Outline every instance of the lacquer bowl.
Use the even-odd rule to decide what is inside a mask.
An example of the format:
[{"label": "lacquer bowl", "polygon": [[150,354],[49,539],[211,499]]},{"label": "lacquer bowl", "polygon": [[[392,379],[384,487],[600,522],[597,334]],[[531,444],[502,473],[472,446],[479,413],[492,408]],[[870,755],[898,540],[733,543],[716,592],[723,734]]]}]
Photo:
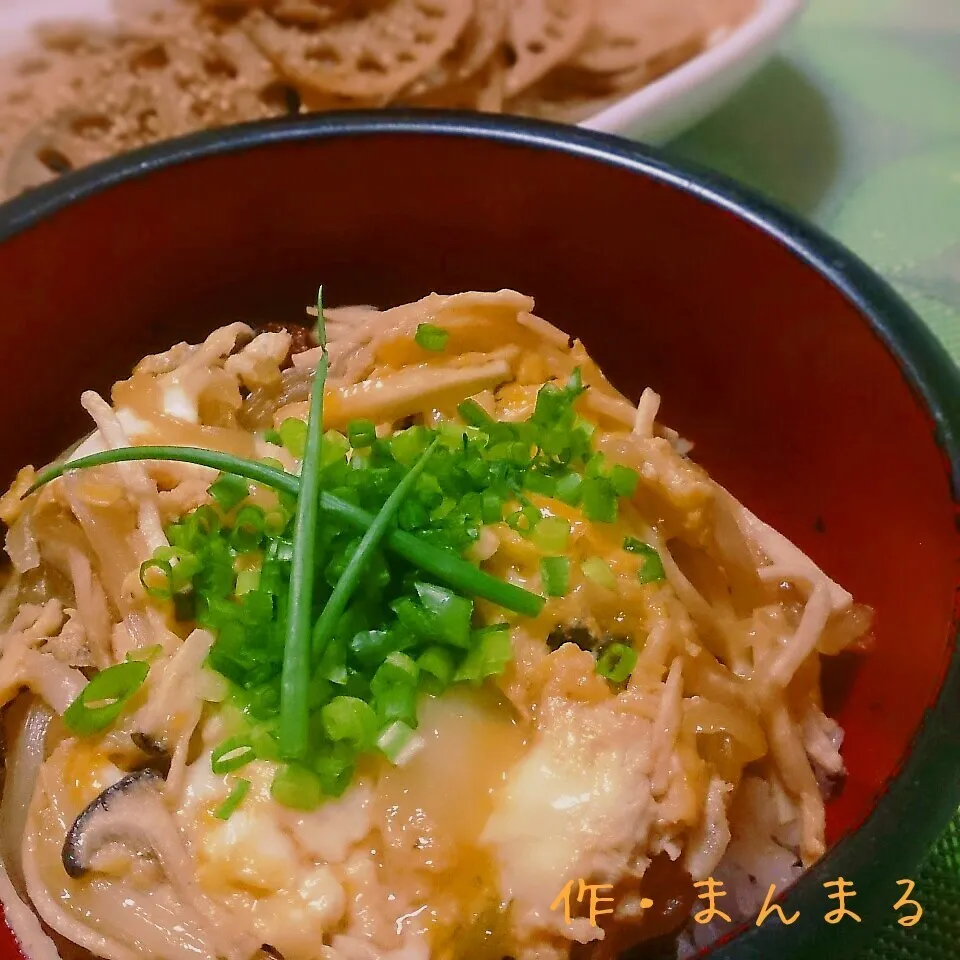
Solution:
[{"label": "lacquer bowl", "polygon": [[[827,704],[846,730],[847,783],[828,806],[830,850],[787,894],[782,906],[801,921],[736,930],[713,951],[717,959],[847,955],[853,940],[889,923],[902,886],[960,802],[960,664],[955,649],[959,542],[954,492],[959,478],[960,379],[927,330],[888,286],[846,250],[816,230],[725,179],[673,164],[656,152],[588,131],[515,120],[454,115],[378,113],[271,122],[193,136],[88,168],[0,207],[0,290],[3,373],[0,382],[0,482],[8,482],[20,464],[46,462],[86,429],[77,399],[84,388],[107,389],[141,357],[229,321],[299,318],[322,281],[329,303],[401,303],[434,292],[512,287],[535,296],[539,312],[581,339],[622,391],[635,400],[647,384],[663,395],[663,420],[696,443],[694,455],[719,481],[816,559],[831,576],[876,610],[876,644],[869,657],[833,662],[825,677]],[[825,924],[832,902],[822,885],[841,876],[855,883],[861,923]],[[0,951],[16,956],[9,937]]]}]

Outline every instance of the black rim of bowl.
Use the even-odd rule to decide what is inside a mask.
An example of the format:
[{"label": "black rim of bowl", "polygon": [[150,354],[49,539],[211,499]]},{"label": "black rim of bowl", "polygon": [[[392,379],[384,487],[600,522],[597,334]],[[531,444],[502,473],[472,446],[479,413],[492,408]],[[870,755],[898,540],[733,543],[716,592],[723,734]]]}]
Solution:
[{"label": "black rim of bowl", "polygon": [[[767,235],[827,280],[859,311],[867,325],[896,359],[904,380],[934,421],[937,442],[947,460],[954,499],[960,491],[960,373],[928,328],[884,280],[841,244],[784,209],[726,177],[696,165],[669,159],[665,152],[616,137],[540,121],[455,112],[419,111],[335,113],[257,122],[194,134],[113,158],[61,178],[0,205],[0,243],[66,207],[124,181],[144,177],[157,170],[213,156],[284,143],[397,134],[473,138],[577,156],[649,177],[728,211]],[[854,926],[875,931],[896,917],[891,908],[905,890],[894,882],[909,875],[960,805],[960,657],[953,652],[941,689],[915,736],[909,754],[863,826],[834,845],[779,901],[789,918],[796,910],[809,921],[788,927],[772,916],[762,927],[734,928],[710,954],[712,960],[742,960],[825,950],[829,956],[847,939],[853,920],[840,929],[824,924],[823,915],[836,905],[822,885],[843,876],[887,903],[882,914],[864,914],[865,923]],[[956,614],[951,629],[951,644],[957,643]]]}]

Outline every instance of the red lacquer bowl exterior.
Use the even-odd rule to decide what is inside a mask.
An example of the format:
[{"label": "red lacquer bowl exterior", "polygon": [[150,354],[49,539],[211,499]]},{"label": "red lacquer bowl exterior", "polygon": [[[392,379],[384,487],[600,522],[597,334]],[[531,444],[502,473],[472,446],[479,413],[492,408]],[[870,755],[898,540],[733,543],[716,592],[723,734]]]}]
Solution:
[{"label": "red lacquer bowl exterior", "polygon": [[[663,420],[696,442],[695,456],[728,488],[817,559],[829,573],[877,611],[876,648],[854,668],[838,663],[826,677],[830,704],[846,730],[847,787],[827,808],[832,850],[788,895],[784,906],[803,920],[787,929],[773,920],[730,939],[713,956],[742,960],[848,950],[850,937],[889,922],[900,887],[960,800],[960,663],[954,652],[960,538],[955,521],[960,395],[957,373],[925,328],[887,286],[844,249],[801,222],[717,176],[674,166],[658,154],[612,138],[537,123],[456,115],[379,113],[265,123],[192,137],[91,168],[0,207],[0,302],[3,306],[0,442],[0,482],[6,483],[20,464],[45,462],[86,428],[77,397],[88,386],[104,390],[142,356],[229,320],[299,319],[322,281],[329,302],[398,303],[436,291],[513,287],[536,296],[539,313],[581,338],[618,386],[635,400],[646,384],[663,394]],[[862,922],[828,926],[825,882],[842,876],[855,882]],[[9,936],[0,954],[16,956]]]}]

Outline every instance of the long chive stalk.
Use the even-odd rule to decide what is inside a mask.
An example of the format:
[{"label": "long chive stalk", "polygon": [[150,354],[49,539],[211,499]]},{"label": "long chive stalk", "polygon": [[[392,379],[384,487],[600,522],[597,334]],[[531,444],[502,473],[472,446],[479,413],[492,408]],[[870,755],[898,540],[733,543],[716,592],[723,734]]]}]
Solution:
[{"label": "long chive stalk", "polygon": [[20,499],[25,499],[54,480],[74,471],[128,461],[170,461],[188,463],[213,469],[249,480],[275,490],[297,496],[300,488],[299,477],[272,466],[219,451],[185,446],[149,446],[145,445],[108,450],[50,466],[39,473],[35,481]]},{"label": "long chive stalk", "polygon": [[[449,550],[430,544],[407,532],[392,529],[385,537],[385,543],[393,552],[467,595],[482,598],[514,612],[530,617],[539,616],[545,601],[541,596],[491,576]],[[111,450],[94,454],[43,470],[24,497],[69,472],[113,463],[133,461],[172,461],[190,463],[219,470],[294,496],[300,495],[300,481],[298,477],[271,466],[220,452],[199,448],[171,446],[141,446]],[[370,513],[340,498],[325,492],[320,495],[319,506],[321,511],[357,530],[367,530],[375,518]]]},{"label": "long chive stalk", "polygon": [[317,533],[320,509],[320,493],[324,390],[329,363],[327,352],[321,288],[318,297],[317,337],[323,352],[316,369],[307,424],[307,434],[300,475],[300,492],[297,500],[282,674],[278,738],[281,751],[288,760],[302,758],[307,750],[309,735],[309,706],[310,650]]},{"label": "long chive stalk", "polygon": [[[418,568],[432,574],[463,594],[487,600],[505,609],[530,617],[539,616],[545,603],[544,598],[525,589],[487,574],[449,550],[427,543],[413,534],[400,530],[393,530],[387,536],[385,541],[392,550]],[[369,513],[343,500],[324,494],[321,501],[322,509],[330,508],[340,520],[359,530],[367,528],[374,519]]]},{"label": "long chive stalk", "polygon": [[427,448],[416,463],[397,484],[369,526],[338,580],[314,628],[313,639],[313,654],[315,658],[321,657],[337,627],[338,623],[355,591],[363,572],[373,551],[385,535],[401,504],[408,496],[430,457],[436,449],[439,441],[435,439]]}]

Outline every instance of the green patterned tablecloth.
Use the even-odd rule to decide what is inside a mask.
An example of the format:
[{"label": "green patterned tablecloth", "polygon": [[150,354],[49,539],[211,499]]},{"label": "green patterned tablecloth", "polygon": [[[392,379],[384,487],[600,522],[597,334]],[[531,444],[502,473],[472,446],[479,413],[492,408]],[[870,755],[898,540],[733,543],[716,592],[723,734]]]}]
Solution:
[{"label": "green patterned tablecloth", "polygon": [[[826,228],[887,277],[935,331],[955,359],[960,363],[960,0],[814,0],[781,55],[733,101],[671,146],[673,151],[724,172],[768,194]],[[960,955],[960,815],[916,875],[917,893],[926,913],[910,931],[899,928],[893,918],[883,936],[857,960],[939,960]]]}]

